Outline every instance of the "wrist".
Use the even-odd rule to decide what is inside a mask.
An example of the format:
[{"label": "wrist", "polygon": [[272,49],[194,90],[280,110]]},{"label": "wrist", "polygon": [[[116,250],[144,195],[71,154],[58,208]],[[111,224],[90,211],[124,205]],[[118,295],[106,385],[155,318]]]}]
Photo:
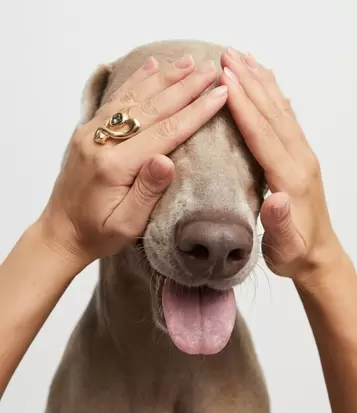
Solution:
[{"label": "wrist", "polygon": [[337,238],[336,238],[325,244],[325,247],[314,253],[312,258],[309,262],[294,278],[294,283],[296,287],[300,292],[310,294],[315,294],[322,290],[326,291],[330,289],[335,291],[337,283],[341,283],[343,277],[355,273],[353,265],[350,258],[340,243]]},{"label": "wrist", "polygon": [[67,235],[68,233],[64,227],[61,229],[61,233],[54,230],[53,226],[48,225],[47,218],[41,217],[27,229],[26,233],[33,241],[50,259],[66,268],[70,276],[74,277],[93,261],[85,252],[75,246],[71,236]]},{"label": "wrist", "polygon": [[357,337],[355,328],[357,321],[357,314],[355,310],[355,305],[357,301],[357,277],[355,268],[352,261],[341,246],[340,249],[333,252],[331,258],[321,262],[315,266],[315,270],[307,278],[306,274],[301,278],[294,280],[294,282],[312,328],[318,345],[324,345],[327,340],[330,346],[336,345],[345,352],[355,351],[357,347]]}]

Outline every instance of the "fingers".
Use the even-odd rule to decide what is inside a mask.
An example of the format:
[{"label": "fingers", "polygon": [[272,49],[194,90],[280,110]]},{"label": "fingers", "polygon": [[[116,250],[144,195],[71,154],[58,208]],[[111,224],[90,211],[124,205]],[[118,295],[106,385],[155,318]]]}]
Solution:
[{"label": "fingers", "polygon": [[109,107],[111,102],[119,102],[121,96],[126,93],[137,85],[141,84],[142,82],[158,72],[159,68],[159,63],[155,58],[151,56],[148,60],[127,79],[115,92],[110,95],[106,104],[98,108],[94,121],[98,122],[102,122],[106,120],[108,116]]},{"label": "fingers", "polygon": [[254,156],[266,172],[269,173],[273,171],[277,164],[286,171],[291,161],[291,157],[286,151],[282,143],[276,135],[268,121],[261,115],[256,107],[247,95],[242,84],[238,82],[237,78],[230,68],[225,66],[220,82],[228,86],[228,106],[236,123],[244,138],[247,145]]},{"label": "fingers", "polygon": [[282,97],[273,75],[256,62],[252,55],[248,54],[242,54],[231,49],[228,49],[228,52],[222,55],[222,64],[228,67],[232,71],[243,88],[248,97],[264,117],[268,120],[274,122],[280,113],[284,114],[289,111],[290,106],[286,100],[284,101]]},{"label": "fingers", "polygon": [[261,220],[265,230],[275,239],[280,240],[283,236],[285,243],[287,236],[288,238],[292,231],[292,225],[290,213],[290,207],[289,198],[287,194],[283,193],[276,193],[269,196],[265,201],[263,206],[261,210]]},{"label": "fingers", "polygon": [[159,63],[155,58],[151,56],[142,66],[142,67],[137,70],[110,98],[109,102],[119,97],[119,91],[122,93],[127,91],[134,87],[154,74],[158,72],[159,68]]},{"label": "fingers", "polygon": [[298,232],[292,218],[290,201],[289,197],[286,193],[276,192],[268,197],[264,202],[261,211],[261,221],[265,231],[262,244],[264,255],[271,258],[272,262],[267,262],[270,267],[273,261],[276,267],[270,268],[277,273],[282,269],[278,266],[291,263],[304,253],[306,249],[304,242]]},{"label": "fingers", "polygon": [[165,119],[150,127],[135,137],[124,142],[112,150],[117,151],[118,157],[125,153],[125,159],[121,159],[134,174],[148,158],[156,154],[168,154],[185,141],[191,136],[220,110],[225,103],[227,98],[227,86],[222,86],[212,90],[210,93],[202,95],[192,103],[172,116]]},{"label": "fingers", "polygon": [[[168,69],[154,73],[146,78],[140,83],[136,83],[131,79],[129,79],[129,86],[125,84],[121,87],[115,93],[114,99],[112,99],[102,107],[98,113],[97,122],[101,124],[115,113],[124,108],[130,108],[147,99],[153,96],[184,78],[185,77],[194,70],[194,66],[192,57],[188,55],[184,55],[184,56],[172,64]],[[145,70],[145,68],[140,70]]]},{"label": "fingers", "polygon": [[251,54],[246,54],[243,58],[244,62],[248,65],[248,68],[252,70],[252,73],[256,78],[263,86],[267,94],[271,99],[278,107],[282,112],[290,112],[294,117],[294,113],[291,106],[289,101],[283,94],[280,88],[277,83],[274,75],[272,71],[264,68],[259,64]]},{"label": "fingers", "polygon": [[151,213],[157,203],[173,179],[174,173],[174,164],[170,159],[162,155],[157,155],[150,160],[143,166],[126,196],[111,216],[110,221],[106,224],[115,227],[120,227],[125,236],[129,238],[135,237],[139,235],[144,231]]},{"label": "fingers", "polygon": [[213,61],[206,61],[196,70],[183,79],[154,96],[145,100],[140,104],[133,107],[130,111],[130,115],[135,117],[140,120],[141,127],[141,131],[154,124],[174,114],[186,106],[199,96],[207,87],[211,85],[216,78],[217,70],[214,65]]},{"label": "fingers", "polygon": [[[269,127],[276,136],[292,159],[300,159],[307,155],[310,150],[300,126],[296,120],[295,116],[288,101],[283,95],[278,86],[272,73],[266,70],[249,54],[243,55],[231,49],[229,49],[222,57],[222,65],[229,68],[241,86],[250,102],[254,105],[261,117],[261,122]],[[274,147],[277,147],[275,142]]]},{"label": "fingers", "polygon": [[298,158],[309,150],[311,150],[300,125],[297,121],[289,100],[284,96],[278,84],[272,71],[264,69],[255,59],[252,55],[248,54],[242,57],[246,64],[245,66],[248,70],[253,78],[258,82],[265,91],[269,102],[266,102],[259,105],[259,110],[271,123],[274,130],[284,143],[293,157]]}]

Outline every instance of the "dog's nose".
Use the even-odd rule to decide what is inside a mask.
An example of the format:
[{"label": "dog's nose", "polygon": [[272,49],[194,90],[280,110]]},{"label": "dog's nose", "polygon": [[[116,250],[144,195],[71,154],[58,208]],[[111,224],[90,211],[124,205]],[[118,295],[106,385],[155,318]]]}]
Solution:
[{"label": "dog's nose", "polygon": [[239,219],[235,219],[230,216],[219,216],[215,215],[211,218],[188,220],[178,223],[176,230],[176,251],[178,259],[183,267],[193,276],[197,278],[230,278],[237,274],[245,265],[248,261],[253,245],[253,231],[248,224]]}]

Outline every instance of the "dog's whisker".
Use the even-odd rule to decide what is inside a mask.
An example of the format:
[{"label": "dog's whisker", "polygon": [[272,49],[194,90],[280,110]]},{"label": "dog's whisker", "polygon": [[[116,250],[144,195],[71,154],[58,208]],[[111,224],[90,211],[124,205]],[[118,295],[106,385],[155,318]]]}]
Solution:
[{"label": "dog's whisker", "polygon": [[253,269],[252,274],[253,286],[254,288],[253,289],[254,293],[252,301],[254,303],[256,299],[257,288],[258,280],[257,278],[255,269]]},{"label": "dog's whisker", "polygon": [[258,263],[257,262],[257,267],[262,271],[264,275],[269,287],[270,299],[272,298],[272,290],[270,280],[268,275],[263,267]]},{"label": "dog's whisker", "polygon": [[282,257],[284,258],[284,256],[282,252],[276,249],[276,248],[269,244],[264,242],[262,242],[261,245],[264,246],[265,246],[271,249]]}]

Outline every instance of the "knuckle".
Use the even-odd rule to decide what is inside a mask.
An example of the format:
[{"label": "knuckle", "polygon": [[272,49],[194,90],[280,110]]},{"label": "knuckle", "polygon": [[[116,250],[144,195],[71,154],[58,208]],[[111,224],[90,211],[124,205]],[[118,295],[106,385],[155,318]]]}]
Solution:
[{"label": "knuckle", "polygon": [[151,185],[144,179],[138,179],[137,182],[136,189],[134,192],[136,201],[142,206],[146,206],[151,203],[157,199],[161,192],[160,190],[153,185]]},{"label": "knuckle", "polygon": [[79,157],[83,159],[84,158],[86,157],[87,153],[84,149],[83,140],[77,135],[75,135],[72,140],[72,141],[68,147],[68,151],[74,152],[79,155]]},{"label": "knuckle", "polygon": [[179,78],[180,80],[181,75],[181,71],[175,68],[169,68],[168,70],[163,73],[162,74],[162,83],[163,83],[165,87],[167,87],[178,81]]},{"label": "knuckle", "polygon": [[310,175],[306,169],[301,169],[296,173],[295,178],[295,192],[300,196],[302,196],[306,194],[309,190],[311,179]]},{"label": "knuckle", "polygon": [[293,110],[292,108],[290,99],[286,98],[288,97],[283,97],[282,99],[281,106],[281,110],[284,115],[293,115]]},{"label": "knuckle", "polygon": [[310,172],[313,177],[319,177],[321,173],[321,170],[319,161],[316,155],[312,152],[311,153],[308,160],[309,166],[309,168]]},{"label": "knuckle", "polygon": [[76,153],[78,157],[81,161],[85,161],[89,158],[89,154],[85,144],[85,140],[86,134],[83,133],[84,131],[78,129],[76,133],[75,133],[69,146],[67,149],[67,153],[72,152]]},{"label": "knuckle", "polygon": [[195,77],[196,78],[188,78],[182,79],[177,82],[177,86],[179,90],[179,93],[183,96],[188,97],[189,100],[192,101],[197,97],[197,90],[200,86],[202,82],[201,82],[199,78]]},{"label": "knuckle", "polygon": [[107,176],[113,169],[113,157],[110,152],[111,151],[97,151],[93,157],[93,165],[96,173],[101,176]]},{"label": "knuckle", "polygon": [[186,79],[180,79],[176,84],[176,88],[177,88],[179,92],[183,93],[187,93],[188,86],[187,81]]},{"label": "knuckle", "polygon": [[144,116],[153,117],[157,117],[159,113],[158,114],[157,104],[154,98],[150,98],[146,100],[141,104],[141,111]]},{"label": "knuckle", "polygon": [[265,117],[261,116],[259,116],[258,126],[260,133],[264,136],[269,136],[271,133],[271,127],[268,121]]},{"label": "knuckle", "polygon": [[156,134],[161,138],[166,138],[177,133],[178,129],[178,122],[176,118],[174,117],[170,117],[163,120],[157,124],[156,129]]},{"label": "knuckle", "polygon": [[271,102],[271,106],[269,110],[266,115],[267,120],[270,121],[277,121],[284,115],[281,111],[277,106],[276,104],[272,103]]},{"label": "knuckle", "polygon": [[120,100],[124,105],[131,106],[135,105],[137,102],[137,94],[134,89],[131,88],[124,93]]},{"label": "knuckle", "polygon": [[305,157],[304,161],[302,161],[302,166],[296,172],[294,178],[294,186],[295,190],[298,195],[304,195],[310,192],[311,189],[315,182],[321,178],[321,173],[320,164],[318,159],[316,155],[310,150],[309,153]]}]

